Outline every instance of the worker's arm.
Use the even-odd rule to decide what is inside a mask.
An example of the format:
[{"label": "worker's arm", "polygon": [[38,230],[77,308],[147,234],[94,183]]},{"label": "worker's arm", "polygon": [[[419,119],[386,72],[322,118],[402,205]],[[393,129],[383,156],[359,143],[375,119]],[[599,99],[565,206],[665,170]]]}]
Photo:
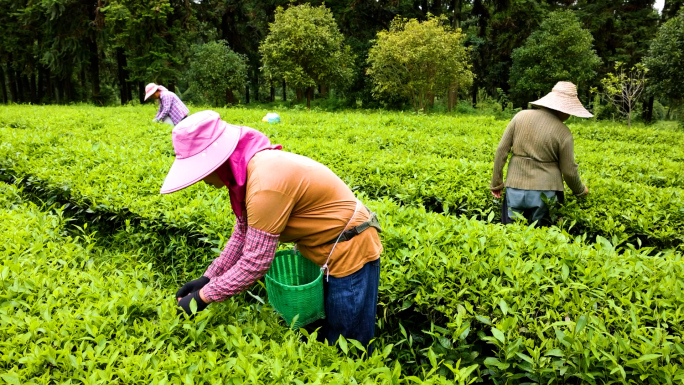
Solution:
[{"label": "worker's arm", "polygon": [[578,166],[575,162],[574,157],[574,144],[572,136],[569,136],[561,143],[559,157],[559,166],[564,180],[576,196],[583,196],[587,194],[588,190],[582,182],[578,170]]},{"label": "worker's arm", "polygon": [[500,193],[504,186],[503,175],[503,168],[508,158],[508,156],[512,146],[515,127],[515,116],[510,122],[506,128],[496,151],[495,156],[493,170],[493,174],[490,186],[490,190],[496,195],[497,192]]},{"label": "worker's arm", "polygon": [[268,271],[274,257],[280,233],[284,231],[294,205],[293,198],[278,191],[265,190],[254,193],[249,196],[246,203],[247,220],[246,229],[246,236],[242,250],[242,254],[238,258],[237,262],[218,276],[214,277],[201,293],[208,302],[221,301],[232,295],[242,292],[259,279]]},{"label": "worker's arm", "polygon": [[176,293],[176,297],[178,301],[193,292],[198,291],[208,284],[212,278],[219,276],[236,263],[241,256],[247,229],[247,222],[245,217],[237,217],[233,232],[229,240],[225,246],[219,257],[214,260],[202,277],[191,281],[182,286]]},{"label": "worker's arm", "polygon": [[246,217],[237,217],[233,232],[230,238],[219,257],[217,257],[207,269],[203,276],[212,279],[223,274],[237,262],[242,255],[247,231],[247,221]]},{"label": "worker's arm", "polygon": [[215,302],[222,301],[231,296],[242,292],[252,285],[256,281],[264,276],[270,267],[276,252],[278,242],[279,234],[272,234],[262,230],[251,227],[247,227],[246,235],[242,254],[234,264],[222,274],[211,279],[209,283],[201,289],[200,296],[204,302]]}]

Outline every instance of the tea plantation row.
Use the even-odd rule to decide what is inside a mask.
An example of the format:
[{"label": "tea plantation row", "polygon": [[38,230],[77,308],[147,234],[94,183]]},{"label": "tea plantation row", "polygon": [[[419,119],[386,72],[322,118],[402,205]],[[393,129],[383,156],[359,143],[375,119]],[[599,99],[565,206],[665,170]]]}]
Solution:
[{"label": "tea plantation row", "polygon": [[[600,237],[597,244],[587,244],[583,237],[574,237],[560,229],[538,230],[517,226],[504,227],[470,219],[440,215],[382,200],[368,203],[383,217],[385,249],[380,294],[380,324],[397,324],[411,314],[419,313],[441,326],[432,328],[432,349],[421,352],[425,357],[466,365],[478,364],[480,378],[523,382],[527,380],[560,383],[576,378],[598,383],[632,380],[655,383],[680,381],[684,375],[680,324],[682,311],[682,262],[680,253],[668,252],[652,256],[652,249],[635,250],[631,245],[615,251],[616,238],[612,243]],[[199,185],[178,194],[162,197],[156,192],[171,159],[162,141],[169,133],[143,123],[143,128],[128,127],[129,132],[115,134],[104,129],[92,133],[98,140],[86,140],[86,129],[55,130],[53,137],[32,129],[0,128],[4,143],[0,150],[7,158],[5,174],[33,175],[28,181],[36,194],[83,207],[104,219],[116,218],[139,223],[133,231],[145,237],[162,227],[173,227],[184,233],[225,241],[230,224],[227,194]],[[175,267],[186,262],[193,273],[197,268],[196,262],[174,260]],[[406,349],[415,334],[402,329]],[[156,140],[141,140],[141,130]],[[404,358],[407,352],[395,353]]]},{"label": "tea plantation row", "polygon": [[[472,216],[482,220],[499,218],[499,203],[491,197],[487,188],[491,174],[492,155],[505,124],[489,118],[410,117],[399,114],[318,114],[299,112],[284,114],[285,124],[270,126],[257,121],[264,111],[242,110],[224,110],[223,115],[227,121],[252,125],[262,130],[288,150],[309,156],[329,166],[354,189],[374,199],[390,197],[404,205],[422,205],[432,210]],[[684,165],[684,147],[671,145],[668,141],[683,142],[684,134],[667,130],[631,129],[628,136],[620,129],[598,124],[576,125],[577,157],[583,177],[593,191],[587,199],[579,200],[569,197],[567,205],[558,213],[565,219],[561,226],[575,234],[598,235],[623,242],[640,243],[665,248],[680,246],[684,240],[684,192],[681,183],[684,177],[680,171]],[[11,107],[0,116],[6,127],[32,128],[12,134],[13,149],[32,156],[46,156],[35,166],[49,170],[61,166],[60,159],[71,151],[91,151],[94,158],[91,164],[81,166],[86,169],[107,161],[108,152],[98,150],[109,145],[136,147],[151,157],[173,156],[167,126],[155,126],[144,119],[149,109],[139,108],[97,109],[92,107],[76,108],[46,108],[43,113],[33,111],[31,118],[22,107]],[[60,148],[65,143],[74,143],[74,150]],[[37,142],[47,147],[39,151]],[[609,139],[603,128],[615,139]]]},{"label": "tea plantation row", "polygon": [[[144,383],[151,384],[265,384],[276,383],[339,384],[360,383],[377,384],[420,383],[430,384],[449,383],[442,377],[428,374],[425,383],[415,377],[402,375],[400,365],[391,365],[387,357],[393,346],[387,346],[365,361],[339,355],[336,349],[314,342],[302,342],[300,333],[278,326],[275,314],[258,306],[230,300],[191,321],[177,318],[173,297],[169,297],[170,288],[164,286],[164,280],[145,262],[145,256],[96,248],[91,234],[86,231],[75,237],[67,235],[68,224],[60,211],[47,213],[30,203],[24,202],[16,189],[0,183],[0,235],[4,241],[0,246],[0,377],[7,384],[79,383],[86,384]],[[462,370],[464,383],[475,367]],[[355,350],[354,344],[342,342],[344,351]]]}]

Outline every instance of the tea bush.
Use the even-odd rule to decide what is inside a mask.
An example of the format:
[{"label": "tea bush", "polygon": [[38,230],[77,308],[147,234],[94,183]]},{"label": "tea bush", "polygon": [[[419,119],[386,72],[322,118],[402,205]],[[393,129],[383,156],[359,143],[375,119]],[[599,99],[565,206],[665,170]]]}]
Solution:
[{"label": "tea bush", "polygon": [[634,382],[639,383],[673,383],[684,378],[684,345],[682,341],[684,262],[680,253],[668,252],[651,255],[652,249],[617,248],[608,239],[600,238],[596,244],[587,244],[584,237],[572,237],[567,232],[554,228],[545,231],[518,225],[504,226],[422,212],[414,209],[393,207],[388,201],[373,207],[388,225],[382,234],[386,267],[382,270],[380,296],[384,317],[404,319],[412,307],[444,327],[439,332],[439,343],[433,350],[448,359],[461,358],[465,363],[482,362],[488,369],[481,375],[503,381],[525,378],[540,383],[564,383],[574,378],[590,383]]},{"label": "tea bush", "polygon": [[[489,201],[490,208],[475,219],[432,213],[403,201],[390,193],[412,176],[397,178],[385,193],[394,200],[368,194],[367,188],[358,188],[364,201],[382,217],[384,253],[379,300],[379,325],[396,327],[381,336],[381,347],[389,340],[397,344],[392,353],[400,362],[439,367],[438,373],[453,377],[448,365],[480,365],[479,378],[489,381],[564,383],[576,379],[591,383],[634,382],[660,383],[682,381],[681,313],[682,266],[680,253],[656,248],[639,248],[640,237],[663,240],[659,246],[681,243],[681,188],[659,187],[619,179],[621,174],[614,179],[605,179],[599,189],[591,186],[595,207],[584,209],[591,202],[570,200],[566,208],[573,215],[562,228],[534,229],[519,225],[505,227],[486,222],[494,217],[490,197],[473,197],[472,202]],[[103,115],[93,120],[99,109],[67,110],[73,129],[61,121],[53,124],[47,117],[0,128],[3,174],[26,178],[22,182],[43,199],[74,205],[96,218],[95,222],[117,221],[131,224],[130,233],[143,240],[164,229],[212,241],[215,247],[226,241],[232,220],[226,193],[198,185],[169,196],[158,196],[158,190],[173,155],[168,138],[169,127],[141,123],[139,127],[126,123],[144,109],[121,108],[110,124]],[[361,126],[355,131],[364,139],[347,144],[319,138],[336,128],[313,130],[329,115],[301,113],[292,117],[311,120],[300,131],[282,132],[287,125],[261,127],[280,143],[290,140],[291,150],[328,159],[334,169],[356,153],[369,155],[355,163],[358,170],[375,161],[377,175],[366,178],[382,184],[401,156],[422,143],[418,134],[410,139],[405,132],[378,135],[375,140],[399,143],[379,150],[365,149],[374,136]],[[668,130],[643,132],[636,129],[630,139],[615,132],[627,148],[647,147],[650,140],[655,150],[674,164],[683,161],[677,149],[659,142],[662,137],[676,136]],[[414,180],[422,182],[425,189],[441,188],[447,177],[434,184],[428,171],[440,168],[440,164],[410,162],[411,157],[403,163],[415,168]],[[576,131],[603,143],[608,141],[601,130],[588,123]],[[577,229],[582,221],[595,225],[603,236],[591,237]],[[433,151],[433,161],[443,146],[426,137],[428,152]],[[190,251],[172,262],[175,266],[195,256]],[[256,112],[227,110],[243,117]],[[475,186],[479,177],[465,172]],[[464,168],[476,162],[463,160]],[[390,159],[381,170],[382,158]],[[442,136],[448,144],[450,133]],[[628,195],[638,190],[641,195]]]},{"label": "tea bush", "polygon": [[[491,175],[492,155],[505,124],[488,117],[420,117],[398,113],[355,113],[333,114],[289,111],[283,117],[284,125],[268,125],[258,121],[264,110],[221,110],[226,121],[248,124],[260,129],[288,150],[309,156],[327,165],[354,189],[374,199],[390,197],[404,205],[424,206],[431,210],[486,220],[499,218],[499,202],[491,197],[487,188]],[[582,175],[592,191],[587,199],[577,200],[569,196],[568,205],[558,213],[565,219],[564,226],[575,234],[588,233],[592,236],[617,237],[627,242],[666,247],[679,246],[684,239],[684,177],[680,171],[684,162],[684,149],[670,144],[684,141],[684,135],[676,130],[635,128],[629,130],[618,126],[590,122],[570,125],[575,132],[577,157]],[[3,109],[0,119],[6,128],[2,133],[5,143],[4,166],[24,176],[46,171],[55,180],[64,179],[53,171],[65,166],[59,159],[84,152],[95,158],[70,173],[104,175],[118,159],[111,149],[123,147],[135,152],[140,161],[136,183],[128,180],[121,187],[137,186],[149,178],[144,191],[153,194],[173,155],[168,133],[170,127],[151,124],[143,119],[150,108],[140,107],[103,110],[91,107],[68,108],[60,107],[35,108],[29,116],[21,105]],[[32,157],[31,171],[7,165],[23,155]],[[9,127],[32,127],[32,130],[8,130]],[[66,144],[75,146],[70,149],[63,148]]]},{"label": "tea bush", "polygon": [[[178,318],[170,288],[163,286],[161,278],[141,256],[96,248],[86,226],[77,238],[66,235],[67,220],[59,212],[41,212],[37,206],[23,201],[16,189],[0,183],[0,235],[4,241],[0,247],[0,378],[8,384],[71,383],[104,384],[125,383],[174,384],[221,383],[225,384],[316,383],[353,383],[382,384],[411,383],[444,384],[452,382],[433,374],[437,368],[427,372],[425,382],[413,376],[401,375],[401,364],[389,362],[390,345],[376,351],[368,360],[359,360],[338,352],[336,348],[310,341],[303,343],[300,333],[278,326],[276,315],[259,305],[230,300],[190,320]],[[467,383],[475,366],[453,370],[459,383]],[[341,341],[340,350],[350,353],[360,348],[353,342]]]}]

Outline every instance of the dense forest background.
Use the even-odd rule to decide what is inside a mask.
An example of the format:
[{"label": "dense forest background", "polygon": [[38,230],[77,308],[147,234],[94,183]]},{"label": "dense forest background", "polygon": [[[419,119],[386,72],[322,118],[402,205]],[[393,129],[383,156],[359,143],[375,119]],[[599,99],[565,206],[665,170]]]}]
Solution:
[{"label": "dense forest background", "polygon": [[[427,21],[433,14],[453,30],[462,29],[462,43],[468,50],[472,82],[458,94],[459,105],[475,106],[484,99],[497,101],[502,109],[523,106],[523,101],[538,96],[518,97],[511,93],[514,49],[522,47],[552,12],[571,10],[583,29],[593,36],[592,47],[599,59],[593,75],[580,88],[580,98],[589,105],[598,100],[589,90],[599,87],[618,61],[630,68],[642,62],[663,23],[677,16],[684,0],[666,0],[662,13],[655,10],[653,0],[548,1],[544,0],[337,0],[333,1],[235,0],[56,0],[48,1],[0,0],[0,100],[4,103],[60,103],[87,102],[103,105],[112,105],[142,102],[145,84],[151,82],[162,84],[188,102],[218,104],[206,94],[197,78],[201,60],[217,60],[207,44],[220,42],[245,62],[240,72],[246,81],[231,87],[227,102],[237,104],[290,100],[293,104],[312,94],[313,98],[326,99],[347,107],[379,108],[406,108],[406,99],[373,93],[373,85],[368,75],[369,53],[380,31],[388,30],[397,17]],[[259,49],[268,36],[278,8],[286,9],[305,3],[328,8],[351,53],[353,64],[349,81],[338,87],[322,82],[309,90],[296,89],[264,70],[264,51]],[[673,106],[682,98],[675,92],[659,93],[654,90],[643,95],[643,120],[652,120],[654,112],[663,116],[664,104]],[[567,60],[572,61],[572,53],[567,52]]]}]

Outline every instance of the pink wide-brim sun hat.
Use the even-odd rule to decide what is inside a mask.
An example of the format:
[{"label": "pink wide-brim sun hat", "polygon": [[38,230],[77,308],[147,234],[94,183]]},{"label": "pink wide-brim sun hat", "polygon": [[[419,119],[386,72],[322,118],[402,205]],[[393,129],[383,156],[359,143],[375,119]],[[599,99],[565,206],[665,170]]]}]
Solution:
[{"label": "pink wide-brim sun hat", "polygon": [[144,100],[146,100],[154,94],[161,86],[154,83],[150,83],[146,85],[145,90],[146,94]]},{"label": "pink wide-brim sun hat", "polygon": [[553,87],[552,91],[540,99],[529,103],[531,104],[544,107],[559,111],[567,114],[583,118],[590,118],[594,116],[587,110],[586,110],[577,96],[577,88],[572,82],[560,81]]},{"label": "pink wide-brim sun hat", "polygon": [[234,151],[238,143],[242,130],[237,126],[230,125],[221,120],[218,113],[210,110],[206,110],[190,115],[172,129],[172,140],[176,157],[165,179],[160,191],[163,194],[171,193],[187,187],[203,179],[214,171],[226,161]]}]

